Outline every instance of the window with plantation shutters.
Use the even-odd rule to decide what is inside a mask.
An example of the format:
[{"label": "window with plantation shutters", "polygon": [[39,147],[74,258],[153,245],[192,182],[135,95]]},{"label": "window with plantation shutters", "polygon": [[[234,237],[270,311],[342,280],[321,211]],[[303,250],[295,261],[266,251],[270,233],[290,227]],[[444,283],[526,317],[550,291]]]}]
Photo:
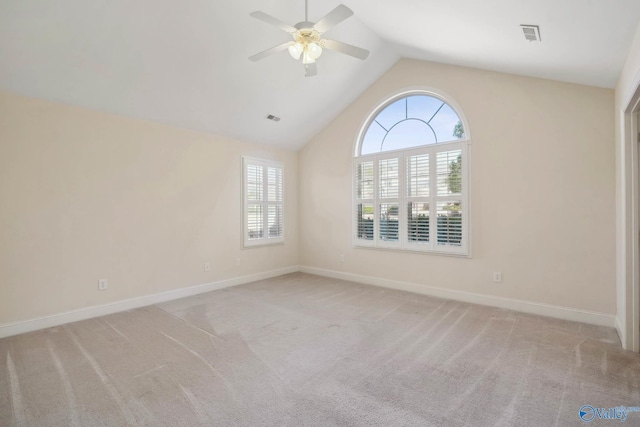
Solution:
[{"label": "window with plantation shutters", "polygon": [[456,111],[440,97],[431,93],[415,92],[394,98],[382,106],[370,119],[362,130],[354,163],[354,209],[353,240],[355,246],[464,255],[469,255],[468,172],[468,139],[461,119]]},{"label": "window with plantation shutters", "polygon": [[284,229],[283,164],[266,160],[243,157],[243,187],[244,193],[243,238],[245,247],[249,247],[270,244],[282,243],[284,239]]}]

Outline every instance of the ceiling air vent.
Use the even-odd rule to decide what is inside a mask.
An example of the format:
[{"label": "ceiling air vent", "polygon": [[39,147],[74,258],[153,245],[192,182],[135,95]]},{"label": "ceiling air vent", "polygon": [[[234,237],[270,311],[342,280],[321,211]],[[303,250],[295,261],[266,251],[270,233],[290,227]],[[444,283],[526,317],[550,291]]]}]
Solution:
[{"label": "ceiling air vent", "polygon": [[279,122],[281,120],[280,117],[275,116],[275,115],[270,114],[266,116],[266,119],[276,122]]},{"label": "ceiling air vent", "polygon": [[522,24],[521,27],[523,31],[526,40],[530,41],[541,41],[539,26],[535,25],[526,25]]}]

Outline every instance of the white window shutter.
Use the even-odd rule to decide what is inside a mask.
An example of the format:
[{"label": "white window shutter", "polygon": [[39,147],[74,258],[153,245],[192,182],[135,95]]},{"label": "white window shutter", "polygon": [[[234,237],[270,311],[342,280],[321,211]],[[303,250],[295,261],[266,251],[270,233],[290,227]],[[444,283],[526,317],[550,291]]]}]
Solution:
[{"label": "white window shutter", "polygon": [[244,246],[250,247],[284,242],[284,169],[282,164],[266,160],[247,157],[243,157],[243,187],[244,197],[243,224]]},{"label": "white window shutter", "polygon": [[396,152],[370,154],[354,158],[354,202],[353,245],[358,246],[449,254],[468,255],[468,197],[466,141],[437,144]]}]

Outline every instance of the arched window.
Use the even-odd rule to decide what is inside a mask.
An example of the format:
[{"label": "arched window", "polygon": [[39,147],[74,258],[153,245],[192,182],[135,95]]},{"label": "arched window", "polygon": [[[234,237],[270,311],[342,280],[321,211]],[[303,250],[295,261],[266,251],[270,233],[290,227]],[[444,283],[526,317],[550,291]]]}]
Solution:
[{"label": "arched window", "polygon": [[382,104],[370,117],[361,130],[357,143],[354,164],[354,211],[353,240],[355,246],[372,247],[465,255],[469,255],[468,216],[468,163],[467,146],[470,142],[464,122],[459,113],[442,97],[433,93],[415,91],[397,96]]}]

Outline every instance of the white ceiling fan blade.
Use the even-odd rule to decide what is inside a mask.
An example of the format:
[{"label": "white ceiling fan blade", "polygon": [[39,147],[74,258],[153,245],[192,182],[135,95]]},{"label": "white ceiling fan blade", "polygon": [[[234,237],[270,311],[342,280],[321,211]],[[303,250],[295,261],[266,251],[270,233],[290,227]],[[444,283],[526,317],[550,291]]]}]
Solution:
[{"label": "white ceiling fan blade", "polygon": [[257,19],[275,26],[287,32],[293,34],[298,30],[296,28],[287,24],[280,20],[260,11],[256,11],[249,14],[251,16]]},{"label": "white ceiling fan blade", "polygon": [[317,65],[314,61],[314,63],[308,64],[305,65],[305,77],[309,77],[316,76],[317,74]]},{"label": "white ceiling fan blade", "polygon": [[341,4],[334,9],[316,23],[313,28],[321,34],[327,31],[332,27],[337,24],[343,21],[352,15],[353,15],[353,11],[344,5]]},{"label": "white ceiling fan blade", "polygon": [[255,62],[260,60],[271,55],[278,53],[287,49],[292,42],[286,42],[284,43],[279,45],[271,48],[259,53],[249,57],[249,60]]},{"label": "white ceiling fan blade", "polygon": [[363,60],[367,58],[369,54],[368,50],[364,49],[351,45],[345,43],[332,40],[322,40],[322,46],[328,49],[340,52],[341,53],[352,56],[359,59]]}]

